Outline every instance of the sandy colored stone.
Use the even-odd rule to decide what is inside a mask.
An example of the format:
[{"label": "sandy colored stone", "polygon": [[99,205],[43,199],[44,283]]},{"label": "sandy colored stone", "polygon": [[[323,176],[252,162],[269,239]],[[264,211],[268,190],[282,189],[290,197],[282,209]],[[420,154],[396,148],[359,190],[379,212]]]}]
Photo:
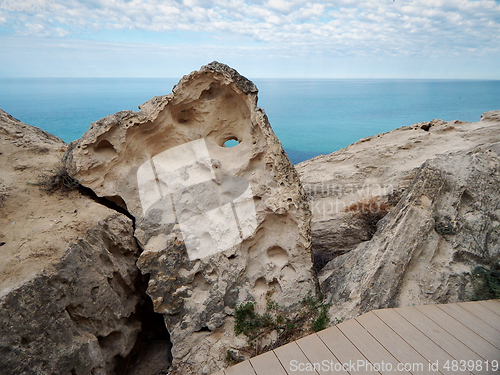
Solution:
[{"label": "sandy colored stone", "polygon": [[379,224],[379,229],[372,239],[361,244],[354,250],[331,261],[322,271],[320,278],[321,285],[333,306],[329,312],[340,319],[351,318],[373,309],[439,303],[451,303],[469,300],[475,296],[471,275],[476,266],[491,270],[500,257],[499,247],[500,237],[500,142],[492,145],[484,145],[469,151],[461,151],[439,156],[424,163],[397,205]]},{"label": "sandy colored stone", "polygon": [[[157,312],[163,313],[171,337],[175,371],[180,374],[211,373],[225,366],[226,350],[246,345],[245,339],[234,337],[233,316],[235,307],[242,302],[254,300],[264,309],[266,292],[274,290],[273,299],[290,311],[299,307],[299,300],[317,287],[310,254],[310,211],[297,175],[270,126],[264,111],[257,107],[257,90],[254,84],[227,66],[214,62],[182,78],[170,95],[154,98],[140,106],[140,112],[120,112],[96,122],[80,140],[71,143],[65,158],[70,173],[83,185],[125,207],[136,219],[135,235],[143,250],[138,265],[142,272],[151,275],[148,291]],[[233,147],[226,147],[225,142],[232,138],[240,143]]]},{"label": "sandy colored stone", "polygon": [[127,217],[97,203],[76,191],[47,193],[37,185],[41,180],[41,175],[50,175],[61,163],[61,158],[66,147],[63,141],[39,129],[22,123],[0,110],[0,366],[2,374],[113,374],[116,359],[126,357],[134,345],[141,325],[134,313],[142,295],[136,291],[137,278],[141,276],[135,265],[138,254],[138,248],[134,239],[132,221]]},{"label": "sandy colored stone", "polygon": [[312,217],[312,242],[316,268],[320,269],[337,256],[353,250],[359,244],[370,239],[376,229],[373,225],[368,225],[353,212],[345,212],[349,207],[366,201],[373,197],[379,197],[379,202],[393,207],[398,201],[402,193],[409,185],[424,162],[443,153],[468,150],[476,146],[493,143],[500,141],[500,132],[499,111],[491,111],[482,115],[480,122],[471,122],[434,120],[407,126],[363,139],[343,149],[328,155],[323,155],[301,163],[296,166],[305,191],[309,194]]},{"label": "sandy colored stone", "polygon": [[[319,279],[322,291],[332,305],[330,312],[331,318],[348,319],[373,309],[437,303],[449,303],[469,300],[475,296],[472,274],[477,267],[490,270],[499,259],[500,191],[500,111],[492,111],[481,115],[481,121],[474,123],[435,120],[398,129],[359,141],[343,150],[307,161],[298,166],[305,188],[309,191],[313,213],[313,247],[316,257],[323,261]],[[359,210],[345,211],[350,207],[374,197],[378,198],[377,204],[389,206],[391,212],[371,228],[362,218],[376,217],[376,204],[372,214],[362,215]]]}]

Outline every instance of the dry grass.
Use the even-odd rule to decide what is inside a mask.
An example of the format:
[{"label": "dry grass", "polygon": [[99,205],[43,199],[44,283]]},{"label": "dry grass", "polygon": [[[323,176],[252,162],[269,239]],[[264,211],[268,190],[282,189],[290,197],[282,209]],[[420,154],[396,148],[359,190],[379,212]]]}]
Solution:
[{"label": "dry grass", "polygon": [[345,209],[346,212],[355,212],[365,214],[367,213],[372,214],[376,214],[383,213],[384,215],[388,212],[390,208],[388,204],[384,202],[380,202],[379,197],[372,197],[368,199],[356,202],[352,204]]},{"label": "dry grass", "polygon": [[49,193],[62,192],[68,192],[76,189],[80,186],[79,182],[69,175],[65,166],[61,163],[47,173],[39,175],[39,179],[37,183],[34,183],[34,185],[39,186],[43,190]]},{"label": "dry grass", "polygon": [[6,198],[8,195],[6,191],[7,190],[5,184],[0,179],[0,207],[2,207],[4,205]]},{"label": "dry grass", "polygon": [[372,235],[376,232],[377,228],[377,223],[390,211],[391,207],[390,205],[382,201],[380,201],[379,197],[371,197],[371,198],[363,200],[357,202],[352,204],[345,209],[346,212],[351,212],[355,213],[358,218],[364,221],[369,228]]}]

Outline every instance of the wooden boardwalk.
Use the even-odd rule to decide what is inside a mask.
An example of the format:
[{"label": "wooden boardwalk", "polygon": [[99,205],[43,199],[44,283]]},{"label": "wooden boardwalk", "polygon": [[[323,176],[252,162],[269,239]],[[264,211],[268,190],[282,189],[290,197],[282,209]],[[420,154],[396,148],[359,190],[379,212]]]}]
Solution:
[{"label": "wooden boardwalk", "polygon": [[432,305],[376,310],[311,335],[236,365],[220,371],[212,375],[293,375],[297,374],[318,375],[347,374],[355,375],[373,374],[500,374],[500,300],[485,301],[438,305]]}]

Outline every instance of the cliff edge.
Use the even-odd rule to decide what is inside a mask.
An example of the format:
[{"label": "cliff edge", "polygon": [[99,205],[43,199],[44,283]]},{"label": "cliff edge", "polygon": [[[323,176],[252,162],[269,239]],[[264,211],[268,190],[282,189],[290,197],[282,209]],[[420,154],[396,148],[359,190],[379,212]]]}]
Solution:
[{"label": "cliff edge", "polygon": [[499,288],[485,279],[497,272],[500,255],[500,110],[482,114],[480,121],[475,123],[435,120],[398,129],[361,140],[342,150],[301,163],[297,167],[305,189],[309,192],[312,211],[313,252],[322,290],[332,304],[330,311],[332,318],[345,319],[379,308],[463,301],[478,298],[495,298],[492,288]]}]

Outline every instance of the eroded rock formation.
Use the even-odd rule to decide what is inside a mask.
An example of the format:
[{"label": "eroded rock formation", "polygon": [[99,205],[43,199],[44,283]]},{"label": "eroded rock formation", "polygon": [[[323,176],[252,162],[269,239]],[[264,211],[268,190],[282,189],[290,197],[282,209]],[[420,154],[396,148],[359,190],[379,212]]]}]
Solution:
[{"label": "eroded rock formation", "polygon": [[336,258],[323,269],[321,277],[322,286],[333,304],[331,314],[340,318],[348,318],[379,308],[453,302],[468,300],[474,295],[471,273],[478,266],[493,270],[500,256],[500,143],[465,152],[459,152],[438,157],[424,163],[399,203],[379,224],[379,230],[371,240],[363,243],[347,254]]},{"label": "eroded rock formation", "polygon": [[[500,133],[499,111],[485,113],[479,123],[469,123],[433,121],[427,130],[421,128],[421,124],[391,132],[380,137],[394,140],[377,158],[376,146],[381,144],[378,136],[355,145],[330,156],[330,160],[350,156],[356,169],[346,182],[355,181],[362,183],[361,177],[366,179],[365,189],[353,189],[351,197],[341,196],[339,200],[352,199],[353,203],[365,200],[371,184],[380,184],[391,182],[398,188],[405,188],[401,198],[384,218],[375,227],[377,232],[373,236],[356,242],[354,235],[346,236],[351,220],[363,217],[359,211],[339,212],[335,218],[328,221],[339,225],[329,230],[341,232],[340,236],[323,237],[323,241],[351,241],[352,250],[331,260],[319,273],[321,289],[332,304],[330,312],[332,318],[347,319],[378,308],[465,301],[475,297],[477,291],[474,287],[474,270],[494,271],[500,256]],[[425,157],[430,157],[420,167],[413,169],[408,168]],[[381,204],[389,199],[378,188]],[[413,143],[406,143],[406,134],[414,134]],[[375,157],[359,160],[360,155],[370,153]],[[303,164],[312,166],[319,163],[313,160]],[[385,154],[398,156],[393,160],[388,160]],[[358,162],[363,162],[364,168],[360,170]],[[410,184],[406,182],[409,177],[414,177]],[[318,167],[329,168],[330,163]],[[376,205],[367,209],[378,210]],[[346,165],[340,161],[339,168]],[[449,142],[444,141],[449,133]],[[437,152],[446,152],[436,157]],[[342,203],[347,207],[352,203]]]},{"label": "eroded rock formation", "polygon": [[46,192],[41,184],[50,189],[51,179],[58,174],[61,178],[60,159],[67,146],[63,141],[39,129],[22,123],[0,110],[0,373],[5,374],[112,374],[119,359],[127,356],[133,347],[141,326],[136,312],[142,298],[136,283],[141,276],[135,265],[139,252],[133,233],[133,223],[128,217],[93,201],[74,190],[62,194],[58,191]]},{"label": "eroded rock formation", "polygon": [[[273,300],[291,311],[298,306],[300,299],[316,289],[310,250],[310,211],[298,177],[270,126],[264,111],[257,107],[257,90],[254,84],[227,66],[214,62],[182,78],[170,95],[154,98],[140,106],[140,112],[120,112],[96,122],[80,140],[71,143],[65,158],[70,174],[101,197],[107,197],[128,210],[136,219],[135,235],[143,249],[138,265],[142,272],[151,275],[148,290],[156,311],[163,314],[172,340],[175,371],[183,374],[210,373],[223,367],[227,349],[245,345],[245,339],[234,337],[232,316],[237,305],[245,301],[257,301],[261,307],[265,307],[265,294],[274,289]],[[235,147],[225,147],[229,139],[238,142]]]},{"label": "eroded rock formation", "polygon": [[[484,113],[479,122],[444,121],[438,120],[407,126],[360,140],[344,149],[300,163],[296,167],[305,190],[309,194],[312,217],[312,242],[315,265],[318,270],[325,266],[329,261],[356,248],[360,243],[370,240],[376,230],[376,217],[372,219],[369,215],[359,215],[361,210],[375,211],[395,207],[402,193],[409,185],[424,162],[446,152],[464,151],[480,145],[500,142],[500,132],[499,111]],[[371,198],[377,198],[370,206]]]}]

